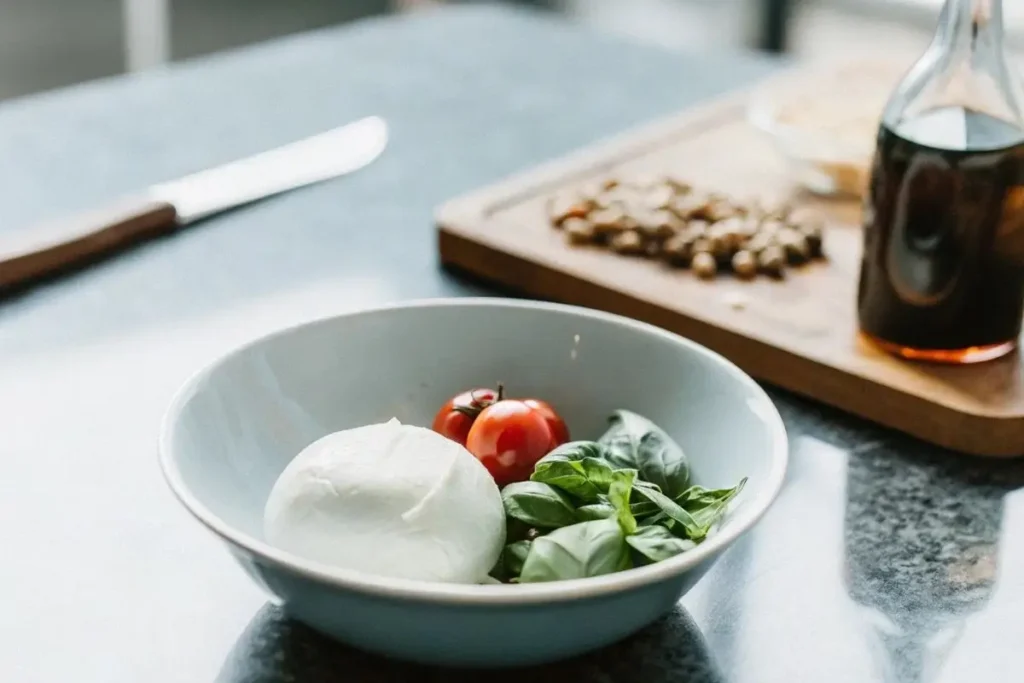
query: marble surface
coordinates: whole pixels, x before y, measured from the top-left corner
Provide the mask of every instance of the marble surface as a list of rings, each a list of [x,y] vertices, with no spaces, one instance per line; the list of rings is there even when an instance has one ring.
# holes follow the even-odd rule
[[[371,112],[386,115],[393,127],[393,145],[377,163],[359,174],[251,207],[0,303],[0,567],[0,680],[27,683],[71,680],[83,683],[522,680],[523,672],[449,672],[388,662],[338,646],[286,620],[240,572],[224,550],[173,501],[158,473],[154,445],[157,423],[172,392],[198,366],[252,336],[308,317],[401,299],[488,292],[438,269],[431,208],[452,195],[759,77],[775,65],[723,54],[674,55],[617,41],[538,17],[493,9],[463,8],[318,32],[130,79],[117,79],[0,107],[0,230],[111,198],[153,182],[293,139]],[[799,679],[835,683],[998,683],[1020,681],[1018,648],[1024,637],[1024,463],[980,461],[934,448],[780,392],[772,392],[792,434],[792,469],[780,500],[755,531],[738,543],[665,621],[604,652],[533,672],[541,681],[788,683]]]

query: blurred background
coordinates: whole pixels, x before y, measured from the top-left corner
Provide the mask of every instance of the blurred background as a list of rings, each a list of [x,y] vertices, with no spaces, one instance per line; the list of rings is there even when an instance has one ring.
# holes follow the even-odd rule
[[[445,0],[0,0],[0,100],[129,71],[134,71],[292,33],[388,12],[431,10]],[[902,49],[915,53],[929,38],[942,0],[507,0],[508,4],[531,5],[578,21],[674,49],[748,49],[790,53],[799,57],[827,57]],[[1024,30],[1024,1],[1005,2],[1012,39],[1020,47]]]

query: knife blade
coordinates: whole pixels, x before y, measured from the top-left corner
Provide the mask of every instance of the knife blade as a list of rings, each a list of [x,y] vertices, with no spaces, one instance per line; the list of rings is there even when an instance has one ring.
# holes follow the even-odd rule
[[[29,283],[44,276],[82,265],[141,241],[174,231],[184,226],[227,210],[290,190],[354,172],[374,161],[385,149],[388,139],[388,126],[381,117],[371,116],[326,132],[268,151],[148,188],[140,196],[122,200],[109,207],[76,215],[63,220],[0,236],[0,290]]]

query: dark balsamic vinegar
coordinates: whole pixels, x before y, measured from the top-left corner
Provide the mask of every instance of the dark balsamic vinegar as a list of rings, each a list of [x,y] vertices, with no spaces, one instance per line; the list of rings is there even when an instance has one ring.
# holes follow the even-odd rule
[[[871,184],[865,207],[865,239],[858,298],[861,330],[891,351],[910,357],[966,363],[972,353],[1012,348],[1020,335],[1024,302],[1024,130],[986,114],[958,107],[942,107],[880,129]]]

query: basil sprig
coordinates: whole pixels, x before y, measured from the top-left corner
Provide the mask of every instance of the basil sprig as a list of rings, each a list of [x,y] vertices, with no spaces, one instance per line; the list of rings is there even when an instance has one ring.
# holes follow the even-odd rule
[[[694,548],[711,533],[747,480],[730,489],[709,489],[691,484],[688,460],[679,445],[649,419],[622,409],[611,416],[608,429],[597,441],[574,441],[558,447],[537,463],[530,481],[509,484],[501,492],[510,527],[509,542],[492,574],[508,581],[525,583],[597,576],[663,560]],[[529,528],[530,538],[510,533],[513,526],[518,530]]]

